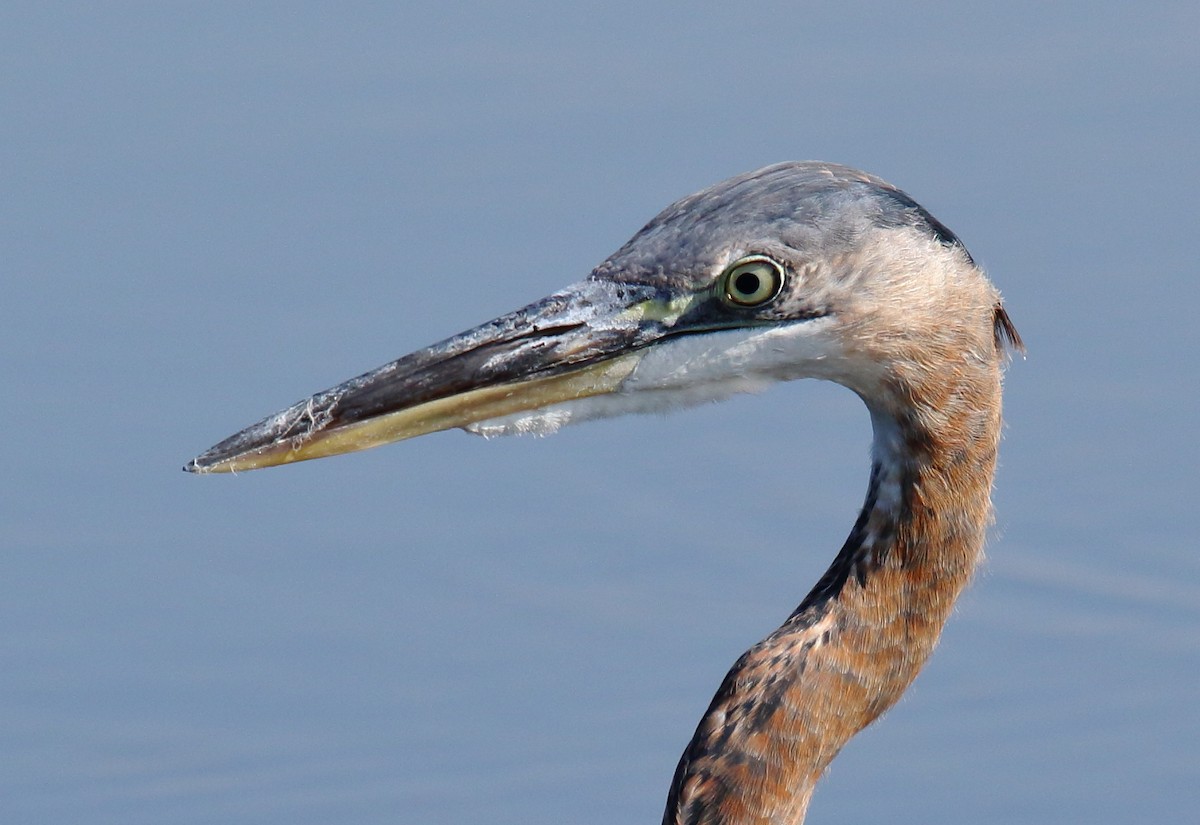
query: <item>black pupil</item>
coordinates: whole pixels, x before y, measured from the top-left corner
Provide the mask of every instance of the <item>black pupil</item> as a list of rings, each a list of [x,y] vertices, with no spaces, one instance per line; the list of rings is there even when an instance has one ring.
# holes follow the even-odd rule
[[[759,276],[753,272],[744,272],[737,275],[734,282],[736,290],[741,294],[747,296],[751,296],[759,291],[761,284]]]

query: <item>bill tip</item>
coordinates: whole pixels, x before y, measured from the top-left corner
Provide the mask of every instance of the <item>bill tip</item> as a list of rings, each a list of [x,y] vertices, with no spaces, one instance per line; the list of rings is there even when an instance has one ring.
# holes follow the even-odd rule
[[[208,471],[206,467],[201,466],[198,462],[198,459],[194,458],[186,463],[181,469],[186,473],[195,474],[202,474]]]

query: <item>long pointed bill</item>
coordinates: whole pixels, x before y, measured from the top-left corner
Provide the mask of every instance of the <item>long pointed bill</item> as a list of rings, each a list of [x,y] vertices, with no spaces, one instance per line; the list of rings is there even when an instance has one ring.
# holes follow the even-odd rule
[[[410,355],[299,402],[226,439],[191,461],[184,470],[199,473],[249,470],[355,451],[446,429],[467,427],[528,411],[616,391],[641,360],[644,347],[661,338],[696,299],[668,302],[650,286],[587,280],[515,312]]]

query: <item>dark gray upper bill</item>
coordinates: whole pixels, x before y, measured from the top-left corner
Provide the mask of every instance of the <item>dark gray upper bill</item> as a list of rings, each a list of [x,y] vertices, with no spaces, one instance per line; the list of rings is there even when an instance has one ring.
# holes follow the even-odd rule
[[[620,322],[620,312],[632,304],[654,297],[656,291],[646,287],[587,281],[463,333],[413,353],[301,401],[225,439],[185,465],[185,472],[202,472],[232,458],[288,441],[299,442],[320,431],[348,425],[470,390],[556,375],[638,347],[660,335],[632,320]]]

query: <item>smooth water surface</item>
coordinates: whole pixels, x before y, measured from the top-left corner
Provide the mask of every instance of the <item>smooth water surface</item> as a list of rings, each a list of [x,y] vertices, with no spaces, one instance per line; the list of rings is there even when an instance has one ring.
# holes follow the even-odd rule
[[[234,477],[188,477],[178,467],[208,445],[294,400],[578,280],[671,200],[735,173],[785,159],[821,158],[867,168],[906,189],[961,235],[1001,288],[1030,352],[1010,368],[995,537],[932,662],[900,705],[845,749],[816,793],[809,822],[1135,823],[1193,821],[1200,797],[1200,554],[1196,553],[1197,219],[1200,9],[1194,2],[1037,4],[871,3],[449,4],[432,11],[382,4],[7,4],[0,13],[0,251],[4,405],[0,529],[0,821],[8,823],[657,823],[677,757],[729,664],[788,614],[828,563],[852,523],[865,488],[869,424],[850,392],[807,382],[676,415],[594,423],[545,439],[482,440],[451,432],[359,455]]]

